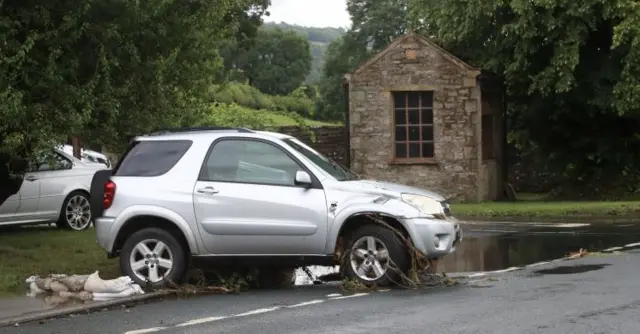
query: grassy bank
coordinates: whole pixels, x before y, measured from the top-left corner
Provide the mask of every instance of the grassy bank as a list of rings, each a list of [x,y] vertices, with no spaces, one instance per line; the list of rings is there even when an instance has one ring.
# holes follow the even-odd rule
[[[263,112],[266,118],[278,126],[294,126],[298,125],[296,121],[291,117],[285,115],[267,112]],[[314,120],[308,119],[304,119],[307,126],[315,127],[326,126],[343,126],[339,123],[325,122]]]
[[[0,295],[8,295],[25,292],[28,288],[25,279],[33,275],[43,276],[54,273],[67,274],[90,274],[97,270],[100,271],[101,278],[108,279],[120,276],[119,264],[117,259],[107,259],[106,254],[96,243],[94,228],[81,232],[62,231],[55,228],[41,227],[21,227],[23,228],[0,229]]]
[[[636,219],[640,220],[640,201],[612,202],[555,202],[533,201],[520,201],[518,202],[493,202],[465,204],[452,204],[452,210],[457,217],[464,219],[510,220],[557,220],[586,219],[599,220]]]

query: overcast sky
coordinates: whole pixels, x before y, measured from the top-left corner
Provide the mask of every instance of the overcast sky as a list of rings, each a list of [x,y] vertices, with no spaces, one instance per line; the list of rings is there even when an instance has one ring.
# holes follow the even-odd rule
[[[350,20],[346,8],[346,0],[271,0],[272,4],[269,9],[270,16],[263,19],[268,22],[283,22],[305,26],[318,27],[339,27],[348,28],[350,24]]]

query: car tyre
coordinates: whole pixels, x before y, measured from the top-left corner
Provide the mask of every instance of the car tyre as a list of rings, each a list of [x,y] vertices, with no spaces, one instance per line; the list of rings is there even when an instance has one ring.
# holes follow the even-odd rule
[[[165,287],[171,282],[176,284],[180,284],[184,278],[187,268],[186,248],[176,237],[164,229],[156,228],[146,228],[132,234],[125,242],[120,253],[120,265],[122,273],[128,276],[138,285],[155,288]]]
[[[88,194],[82,191],[74,191],[68,195],[62,205],[58,220],[56,222],[57,227],[75,231],[81,231],[85,230],[91,226],[93,218],[91,212],[91,207]]]
[[[345,278],[358,281],[364,285],[370,287],[374,286],[383,287],[395,285],[401,283],[401,276],[399,272],[406,273],[410,265],[410,261],[408,252],[401,239],[392,231],[386,227],[374,225],[367,225],[360,228],[350,235],[347,242],[344,255],[342,259],[341,268],[342,273]],[[394,264],[397,270],[391,269]]]

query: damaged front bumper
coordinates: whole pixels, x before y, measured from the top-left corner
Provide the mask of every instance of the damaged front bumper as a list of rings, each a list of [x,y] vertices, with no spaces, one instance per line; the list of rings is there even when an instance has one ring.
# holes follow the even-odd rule
[[[410,227],[409,232],[416,248],[417,248],[429,257],[437,258],[452,253],[457,245],[463,240],[463,233],[458,220],[452,217],[447,217],[447,219],[415,218],[405,219],[405,226]]]

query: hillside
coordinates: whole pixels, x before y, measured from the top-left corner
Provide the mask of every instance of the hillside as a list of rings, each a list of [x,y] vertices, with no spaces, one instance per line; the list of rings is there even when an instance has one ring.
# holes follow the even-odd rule
[[[307,37],[310,44],[312,56],[313,58],[311,71],[307,77],[306,83],[314,83],[318,81],[321,75],[322,69],[324,62],[324,54],[329,43],[339,38],[345,33],[345,29],[341,28],[327,27],[320,28],[314,27],[307,27],[296,25],[291,25],[283,22],[277,23],[271,22],[264,23],[264,28],[270,28],[277,27],[284,30],[292,30],[303,36]]]

